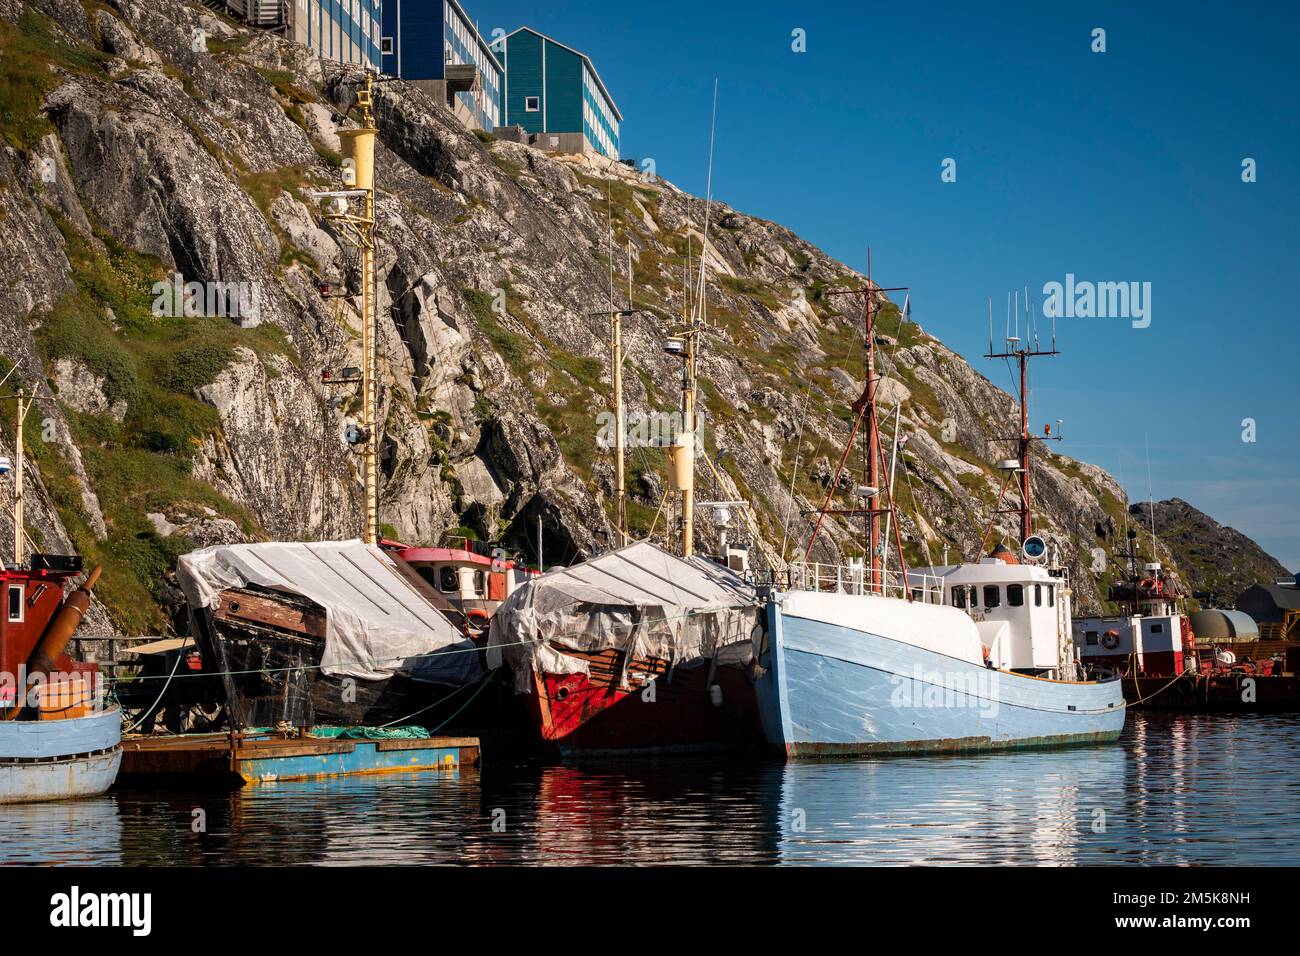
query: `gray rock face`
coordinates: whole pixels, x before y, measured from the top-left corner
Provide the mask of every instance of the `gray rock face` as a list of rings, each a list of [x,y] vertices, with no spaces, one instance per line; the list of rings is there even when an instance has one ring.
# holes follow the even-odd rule
[[[100,65],[56,65],[42,109],[52,132],[28,150],[0,149],[0,352],[51,387],[43,408],[59,429],[57,448],[75,489],[55,500],[38,491],[32,518],[46,540],[72,546],[66,527],[86,525],[89,540],[218,543],[257,537],[316,539],[355,536],[362,526],[360,461],[341,436],[358,411],[355,389],[324,384],[321,371],[361,364],[358,299],[323,295],[321,283],[357,290],[355,250],[317,216],[307,192],[338,185],[338,134],[360,78],[272,35],[235,28],[187,0],[112,0],[89,9],[77,0],[35,3],[74,42],[103,53]],[[613,461],[596,440],[610,387],[608,307],[612,258],[616,307],[625,305],[630,261],[636,314],[624,322],[628,416],[667,416],[679,407],[680,363],[661,349],[663,335],[691,308],[684,291],[699,274],[706,204],[661,181],[599,158],[552,157],[516,143],[481,143],[419,91],[395,81],[377,87],[378,271],[382,516],[388,532],[409,543],[433,543],[460,526],[534,556],[538,520],[549,563],[576,561],[612,542]],[[699,472],[702,494],[751,501],[756,532],[790,558],[804,554],[812,526],[803,513],[820,505],[847,434],[862,375],[861,302],[825,293],[864,286],[866,280],[785,229],[717,203],[711,209],[701,398],[709,458]],[[991,518],[1001,485],[991,463],[1010,451],[992,442],[1016,421],[1013,400],[937,341],[887,309],[880,314],[881,413],[899,408],[906,435],[894,491],[910,562],[970,556],[1016,534],[1012,517]],[[1045,449],[1034,479],[1040,526],[1070,561],[1083,605],[1098,597],[1089,562],[1092,548],[1114,549],[1124,496],[1110,475]],[[260,305],[256,330],[195,323],[169,337],[147,319],[148,282],[179,273],[189,283],[251,283]],[[627,456],[635,532],[648,534],[664,492],[662,449],[636,446]],[[52,353],[52,313],[70,295],[93,315],[82,356]],[[861,551],[861,530],[848,519],[828,519],[811,556],[830,562]],[[127,506],[107,457],[123,441],[133,443],[122,467],[148,462]],[[104,372],[134,362],[134,398],[109,398]],[[0,0],[0,19],[17,21],[16,0]],[[712,547],[716,530],[702,519],[699,546]],[[207,48],[194,49],[193,30],[206,30]],[[660,516],[652,533],[663,540],[669,521]],[[96,482],[111,489],[101,508]]]

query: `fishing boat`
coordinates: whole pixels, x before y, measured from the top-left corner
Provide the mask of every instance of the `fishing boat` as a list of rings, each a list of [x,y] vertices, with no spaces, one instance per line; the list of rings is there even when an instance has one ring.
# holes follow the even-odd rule
[[[530,571],[498,549],[465,538],[444,547],[409,547],[384,542],[431,587],[434,604],[477,645],[486,641],[490,620],[503,601],[536,572]]]
[[[1004,492],[1013,473],[1021,477],[1021,561],[1003,547],[981,559],[953,566],[907,569],[876,416],[875,297],[891,290],[871,286],[869,268],[863,308],[867,377],[846,448],[818,515],[804,558],[767,589],[767,614],[758,657],[757,700],[768,745],[784,757],[952,752],[1057,746],[1115,741],[1122,729],[1126,707],[1118,681],[1080,681],[1071,645],[1068,575],[1061,569],[1037,566],[1048,554],[1044,540],[1032,534],[1029,475],[1031,446],[1024,389],[1025,360],[1039,352],[1008,338],[1008,354],[1020,361],[1022,381],[1019,457],[1008,462]],[[821,565],[807,560],[827,514],[862,516],[866,532],[866,557],[842,566]],[[860,506],[831,508],[856,435],[863,435],[864,483],[853,487]],[[881,521],[893,526],[899,568],[890,570],[880,532]]]
[[[529,581],[505,602],[492,619],[488,650],[488,667],[509,666],[518,694],[523,694],[538,741],[567,755],[749,749],[762,745],[750,670],[760,611],[754,588],[728,569],[705,557],[680,558],[649,542],[635,542],[578,565],[554,569]]]
[[[100,795],[114,783],[120,764],[121,715],[117,705],[106,706],[98,666],[72,660],[65,652],[87,609],[100,572],[98,567],[65,596],[66,585],[82,575],[82,560],[78,557],[26,552],[23,510],[23,456],[22,423],[32,403],[21,391],[17,393],[18,417],[15,464],[0,458],[0,474],[15,471],[14,515],[15,537],[13,563],[0,566],[0,592],[4,597],[4,611],[0,619],[0,804],[56,800]]]
[[[176,574],[190,610],[193,633],[205,673],[220,681],[232,727],[308,727],[325,724],[359,726],[428,718],[433,703],[478,682],[482,674],[477,647],[437,608],[434,591],[418,573],[381,546],[357,540],[338,542],[277,542],[209,547],[180,557]]]
[[[1139,567],[1136,530],[1129,529],[1128,574],[1110,583],[1106,597],[1118,606],[1119,614],[1081,617],[1074,622],[1073,638],[1079,656],[1088,673],[1117,675],[1130,706],[1170,710],[1300,710],[1300,678],[1295,674],[1300,648],[1290,641],[1259,641],[1259,629],[1248,615],[1238,610],[1208,609],[1186,614],[1187,593],[1176,574],[1153,560]]]

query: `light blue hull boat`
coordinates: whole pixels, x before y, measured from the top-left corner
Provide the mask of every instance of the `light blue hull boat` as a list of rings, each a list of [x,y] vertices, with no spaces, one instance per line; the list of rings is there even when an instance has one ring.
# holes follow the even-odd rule
[[[1080,683],[1050,680],[997,670],[907,642],[792,614],[775,599],[769,606],[767,642],[755,691],[768,744],[788,757],[955,752],[1078,745],[1115,741],[1121,732],[1126,715],[1120,682]]]
[[[98,795],[106,791],[115,781],[121,761],[121,713],[116,705],[102,711],[71,719],[48,720],[0,721],[0,804],[57,800]]]

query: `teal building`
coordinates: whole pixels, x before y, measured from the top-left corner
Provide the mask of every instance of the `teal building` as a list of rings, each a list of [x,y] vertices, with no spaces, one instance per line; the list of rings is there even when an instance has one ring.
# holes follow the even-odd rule
[[[534,144],[570,152],[595,152],[615,160],[619,158],[621,113],[588,56],[528,27],[522,27],[494,42],[492,46],[505,71],[501,126],[519,125],[533,137]]]

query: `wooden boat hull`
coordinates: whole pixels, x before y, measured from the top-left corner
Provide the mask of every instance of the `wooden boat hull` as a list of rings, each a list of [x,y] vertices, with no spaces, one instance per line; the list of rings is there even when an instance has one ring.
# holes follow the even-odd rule
[[[711,667],[708,659],[670,667],[663,660],[636,658],[628,663],[625,682],[623,652],[613,649],[595,653],[563,651],[587,661],[590,674],[535,674],[531,704],[541,740],[567,755],[673,752],[758,749],[762,747],[762,731],[757,712],[754,691],[745,665],[733,664]]]
[[[438,702],[446,699],[453,710],[458,700],[450,696],[463,690],[467,684],[419,679],[419,675],[399,671],[389,677],[371,680],[327,675],[319,667],[325,649],[324,617],[311,607],[289,600],[275,601],[240,591],[229,591],[217,611],[196,616],[196,637],[206,670],[221,680],[230,718],[238,728],[317,725],[370,726],[396,722],[437,723],[442,713]],[[477,674],[477,668],[465,668],[466,675]]]
[[[46,801],[92,796],[105,792],[115,781],[120,764],[121,714],[116,706],[82,717],[52,720],[0,721],[0,804]]]

